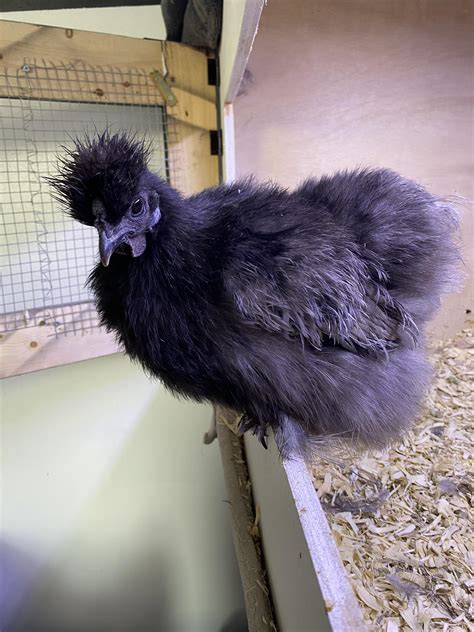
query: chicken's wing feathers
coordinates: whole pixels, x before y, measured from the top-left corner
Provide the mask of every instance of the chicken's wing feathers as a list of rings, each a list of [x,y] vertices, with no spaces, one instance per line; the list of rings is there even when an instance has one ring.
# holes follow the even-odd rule
[[[415,343],[417,334],[416,327],[406,310],[392,298],[386,288],[370,279],[368,270],[359,269],[359,274],[344,274],[344,268],[338,263],[342,276],[330,284],[323,274],[311,273],[303,266],[289,265],[283,272],[279,269],[273,276],[263,275],[252,265],[243,266],[239,275],[231,274],[225,276],[226,289],[237,311],[247,323],[320,350],[325,344],[337,345],[354,352],[364,352],[383,355],[403,340]],[[277,276],[286,277],[283,283]]]

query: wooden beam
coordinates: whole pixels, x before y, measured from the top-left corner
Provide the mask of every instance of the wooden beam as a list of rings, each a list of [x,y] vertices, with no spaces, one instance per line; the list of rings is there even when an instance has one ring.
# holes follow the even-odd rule
[[[113,335],[109,334],[102,329],[96,328],[97,316],[93,304],[86,303],[31,311],[21,314],[0,315],[0,330],[5,333],[0,334],[0,378],[5,378],[42,369],[110,354],[120,351]],[[84,332],[80,331],[85,321],[92,325]],[[17,326],[14,330],[5,331],[13,325]],[[79,332],[75,336],[74,329]]]
[[[169,139],[168,155],[170,170],[170,179],[172,184],[186,194],[191,194],[208,187],[216,185],[219,181],[219,157],[210,154],[210,137],[207,128],[180,123],[173,126],[173,131]],[[216,98],[216,87],[207,84],[207,58],[205,70],[202,64],[194,66],[190,65],[182,47],[175,45],[167,50],[166,66],[173,69],[173,73],[188,90],[193,86],[196,79],[194,73],[198,72],[205,92],[204,99]],[[196,112],[195,117],[206,116],[205,111]],[[217,121],[215,117],[210,123],[214,122],[214,129],[217,129]],[[217,118],[217,110],[215,104],[213,115]],[[196,102],[195,107],[199,108]]]
[[[264,0],[253,0],[249,2],[239,3],[232,0],[224,0],[222,32],[219,56],[221,72],[221,100],[223,104],[231,103],[235,100],[245,71],[256,34],[260,18],[264,4]]]
[[[236,421],[241,417],[234,412],[218,406],[214,412],[216,416],[216,426],[226,487],[228,493],[234,546],[239,566],[246,608],[248,628],[249,632],[276,632],[272,608],[271,598],[267,583],[259,537],[258,510],[254,508],[251,486],[248,474],[242,437],[237,435],[231,428],[237,429]]]
[[[215,100],[215,89],[207,84],[207,56],[202,52],[180,44],[156,40],[142,40],[134,38],[13,22],[1,20],[0,25],[1,59],[0,96],[32,98],[49,100],[150,105],[166,105],[163,97],[149,74],[157,70],[168,79],[177,101],[175,106],[167,108],[167,115],[194,127],[209,130],[216,129],[217,123]]]
[[[321,632],[368,632],[362,613],[341,559],[306,465],[302,459],[295,457],[289,461],[282,461],[273,437],[268,437],[268,450],[264,450],[254,436],[247,432],[244,436],[245,451],[255,504],[259,503],[261,512],[260,525],[262,543],[278,628],[282,630],[317,630]]]

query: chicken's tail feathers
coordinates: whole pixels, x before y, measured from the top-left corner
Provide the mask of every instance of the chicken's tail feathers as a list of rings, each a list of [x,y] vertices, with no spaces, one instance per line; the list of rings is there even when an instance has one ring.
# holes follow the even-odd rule
[[[461,196],[455,195],[450,195],[452,196],[435,198],[434,208],[437,213],[436,217],[441,219],[443,223],[445,237],[444,248],[440,248],[443,254],[440,273],[440,289],[441,293],[453,292],[461,291],[464,284],[466,275],[464,265],[463,248],[461,229],[463,215],[468,212],[473,212],[473,202]],[[463,206],[465,211],[460,211]]]
[[[443,232],[446,239],[445,245],[446,255],[444,260],[445,268],[444,272],[445,276],[445,287],[449,290],[458,288],[461,277],[460,265],[463,261],[462,254],[461,232],[462,214],[460,209],[462,197],[452,195],[445,197],[434,197],[434,205],[433,207],[435,218],[443,223]]]
[[[362,247],[361,254],[368,253],[377,260],[383,268],[387,278],[387,285],[392,297],[406,307],[418,326],[432,317],[440,302],[441,295],[458,289],[462,284],[462,262],[460,244],[460,214],[458,210],[461,199],[439,197],[420,184],[389,169],[368,168],[351,171],[340,172],[331,177],[323,177],[318,181],[306,182],[301,190],[302,194],[314,203],[330,210],[336,225],[340,225],[355,237]]]

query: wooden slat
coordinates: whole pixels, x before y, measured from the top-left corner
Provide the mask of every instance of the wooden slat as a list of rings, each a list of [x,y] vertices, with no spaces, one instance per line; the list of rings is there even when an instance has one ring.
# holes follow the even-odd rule
[[[228,494],[234,546],[239,567],[246,608],[248,628],[249,632],[275,632],[271,600],[266,579],[258,537],[259,526],[258,521],[258,509],[254,509],[251,487],[245,460],[245,452],[242,437],[238,436],[231,430],[240,416],[231,410],[218,407],[214,411],[224,476]]]
[[[3,56],[2,63],[20,67],[26,58],[41,58],[56,64],[71,62],[103,67],[140,68],[150,72],[155,68],[163,69],[163,55],[167,61],[167,51],[182,45],[156,40],[144,40],[130,37],[51,27],[1,20],[0,29],[1,52]],[[206,66],[206,59],[202,52],[183,46],[186,50],[181,52],[192,66]],[[177,84],[189,91],[191,84],[180,85],[179,78],[175,77]],[[196,83],[202,82],[202,73],[198,73]],[[201,91],[197,95],[206,97],[206,94]],[[168,71],[173,72],[168,63]]]
[[[47,337],[47,327],[36,327],[29,329],[22,329],[9,336],[3,336],[1,347],[0,378],[5,378],[38,370],[112,354],[118,352],[117,346],[112,336],[100,331],[83,335],[61,336],[57,338],[51,335]],[[32,343],[37,344],[37,347],[31,347]]]
[[[268,450],[264,450],[254,436],[247,432],[244,437],[246,456],[255,504],[260,504],[260,530],[268,577],[279,629],[286,631],[301,630],[316,630],[320,632],[367,632],[362,613],[344,568],[338,551],[306,466],[302,460],[296,457],[289,461],[282,461],[273,437],[268,437]]]
[[[149,74],[156,69],[163,74],[168,73],[178,104],[167,109],[168,115],[189,125],[208,130],[215,129],[217,125],[214,89],[207,84],[207,58],[204,53],[179,44],[155,40],[143,40],[126,37],[4,21],[0,21],[0,67],[8,80],[0,83],[0,96],[24,96],[32,98],[67,101],[164,105],[164,100]]]
[[[201,97],[199,97],[179,88],[173,88],[173,92],[177,98],[177,102],[176,106],[167,108],[167,114],[189,125],[205,130],[213,130],[217,129],[216,111],[216,104]]]
[[[90,318],[95,319],[95,311],[91,304],[71,305],[66,308],[54,308],[30,312],[25,315],[24,327],[0,335],[0,379],[33,371],[119,352],[119,348],[113,336],[100,329],[93,328],[86,332],[75,335],[58,332],[58,327],[53,324],[59,320],[68,331],[73,332],[73,319],[80,323]],[[6,321],[20,323],[20,319],[10,316],[0,316],[0,326],[3,332]]]
[[[260,18],[264,5],[264,0],[254,0],[250,2],[227,2],[224,9],[220,50],[219,54],[221,73],[221,102],[225,104],[234,102],[236,98],[245,71],[256,34]]]
[[[183,124],[181,124],[174,129],[173,135],[170,141],[168,155],[171,184],[185,194],[189,195],[198,192],[202,189],[216,185],[219,181],[218,168],[218,157],[210,154],[210,141],[209,132]]]
[[[180,124],[175,127],[174,134],[170,138],[169,153],[170,175],[172,184],[188,195],[208,187],[216,185],[219,181],[219,158],[210,154],[210,137],[207,131],[188,125]],[[189,63],[182,50],[178,47],[171,47],[168,52],[167,63],[168,69],[172,68],[173,75],[180,78],[181,82],[189,88],[195,80],[193,67]],[[207,86],[207,98],[217,90],[212,86]],[[202,73],[202,66],[197,66],[196,71]],[[206,62],[206,86],[207,84],[207,60]]]

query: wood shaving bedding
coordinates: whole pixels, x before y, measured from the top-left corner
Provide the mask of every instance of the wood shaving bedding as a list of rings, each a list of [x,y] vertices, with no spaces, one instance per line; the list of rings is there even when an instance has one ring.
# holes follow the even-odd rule
[[[433,360],[435,377],[423,411],[414,428],[400,443],[382,451],[344,461],[316,459],[311,468],[315,487],[325,511],[335,540],[370,629],[390,632],[405,631],[426,632],[436,630],[455,632],[474,630],[473,571],[474,566],[473,458],[474,430],[473,402],[474,386],[474,328],[468,327],[460,336],[434,351]]]

